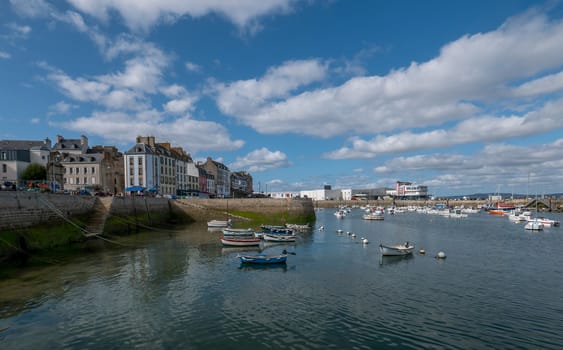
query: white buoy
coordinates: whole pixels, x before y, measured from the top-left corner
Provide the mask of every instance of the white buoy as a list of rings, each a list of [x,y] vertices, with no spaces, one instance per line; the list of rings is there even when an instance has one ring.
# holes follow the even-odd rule
[[[369,242],[367,238],[363,238],[362,241],[363,244],[368,244]]]
[[[338,229],[337,232],[337,233],[341,233],[344,231],[342,229]]]
[[[356,237],[356,234],[351,234],[351,237],[354,238]]]
[[[324,226],[320,226],[319,228],[319,232],[320,231],[324,230]]]
[[[438,252],[435,258],[438,259],[444,259],[446,258],[446,254],[442,251]]]
[[[424,249],[420,249],[419,252],[420,255],[424,255],[425,254],[425,250]]]
[[[351,235],[351,232],[349,231],[347,231],[347,235]]]

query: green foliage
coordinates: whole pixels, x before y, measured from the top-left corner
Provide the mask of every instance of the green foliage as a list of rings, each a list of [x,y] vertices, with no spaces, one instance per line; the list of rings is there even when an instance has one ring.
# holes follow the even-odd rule
[[[46,168],[40,164],[32,163],[25,169],[22,175],[22,179],[25,180],[45,180],[46,178]]]
[[[312,223],[315,222],[315,216],[302,216],[290,215],[286,212],[269,214],[269,215],[261,213],[253,212],[246,212],[239,211],[235,212],[231,212],[232,215],[243,217],[250,221],[244,223],[243,227],[250,227],[259,228],[261,224],[272,225],[283,225],[287,223],[300,224]]]

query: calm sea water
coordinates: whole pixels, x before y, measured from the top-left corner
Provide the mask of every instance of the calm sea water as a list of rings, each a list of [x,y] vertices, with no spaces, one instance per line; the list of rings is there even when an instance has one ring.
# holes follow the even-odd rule
[[[20,278],[0,281],[0,348],[5,349],[113,349],[139,348],[156,349],[374,349],[380,348],[417,349],[561,349],[563,342],[563,228],[557,227],[538,232],[525,232],[523,225],[510,223],[506,218],[477,214],[465,219],[451,219],[430,215],[409,213],[387,216],[384,221],[368,222],[361,219],[361,210],[355,209],[345,219],[336,219],[332,209],[318,210],[316,226],[325,228],[303,234],[295,245],[266,246],[265,252],[278,253],[285,248],[297,254],[289,256],[287,266],[263,268],[242,267],[236,258],[237,248],[223,248],[219,241],[220,232],[208,232],[204,226],[191,226],[181,231],[162,231],[130,238],[126,243],[134,247],[108,249],[88,254],[64,264],[23,270]],[[382,258],[378,250],[379,243],[399,243],[405,241],[415,242],[417,249],[424,248],[428,254],[402,258]],[[447,260],[433,258],[438,251],[445,251]],[[371,244],[361,245],[359,237],[367,237]],[[545,214],[550,218],[563,219],[562,214]],[[357,239],[349,238],[347,231],[356,233]]]

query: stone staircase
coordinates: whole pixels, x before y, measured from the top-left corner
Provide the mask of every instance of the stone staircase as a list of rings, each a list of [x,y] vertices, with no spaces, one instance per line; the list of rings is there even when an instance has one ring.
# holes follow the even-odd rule
[[[92,209],[92,214],[88,223],[86,229],[88,233],[85,234],[86,237],[91,237],[103,234],[103,230],[107,219],[109,215],[113,199],[113,197],[96,197],[96,199]]]

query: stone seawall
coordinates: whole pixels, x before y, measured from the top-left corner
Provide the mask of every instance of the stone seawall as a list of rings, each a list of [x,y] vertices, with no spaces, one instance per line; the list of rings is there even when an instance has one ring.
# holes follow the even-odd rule
[[[239,199],[186,199],[175,201],[174,204],[179,209],[191,216],[196,221],[208,221],[214,219],[226,219],[228,215],[238,212],[257,213],[265,216],[284,215],[290,218],[315,218],[315,213],[313,203],[311,199],[282,199],[260,198],[243,198]]]
[[[56,194],[48,194],[33,192],[4,191],[0,193],[0,231],[18,229],[32,226],[44,223],[59,223],[64,221],[63,216],[67,217],[89,213],[92,209],[96,198],[89,196],[72,196]]]

